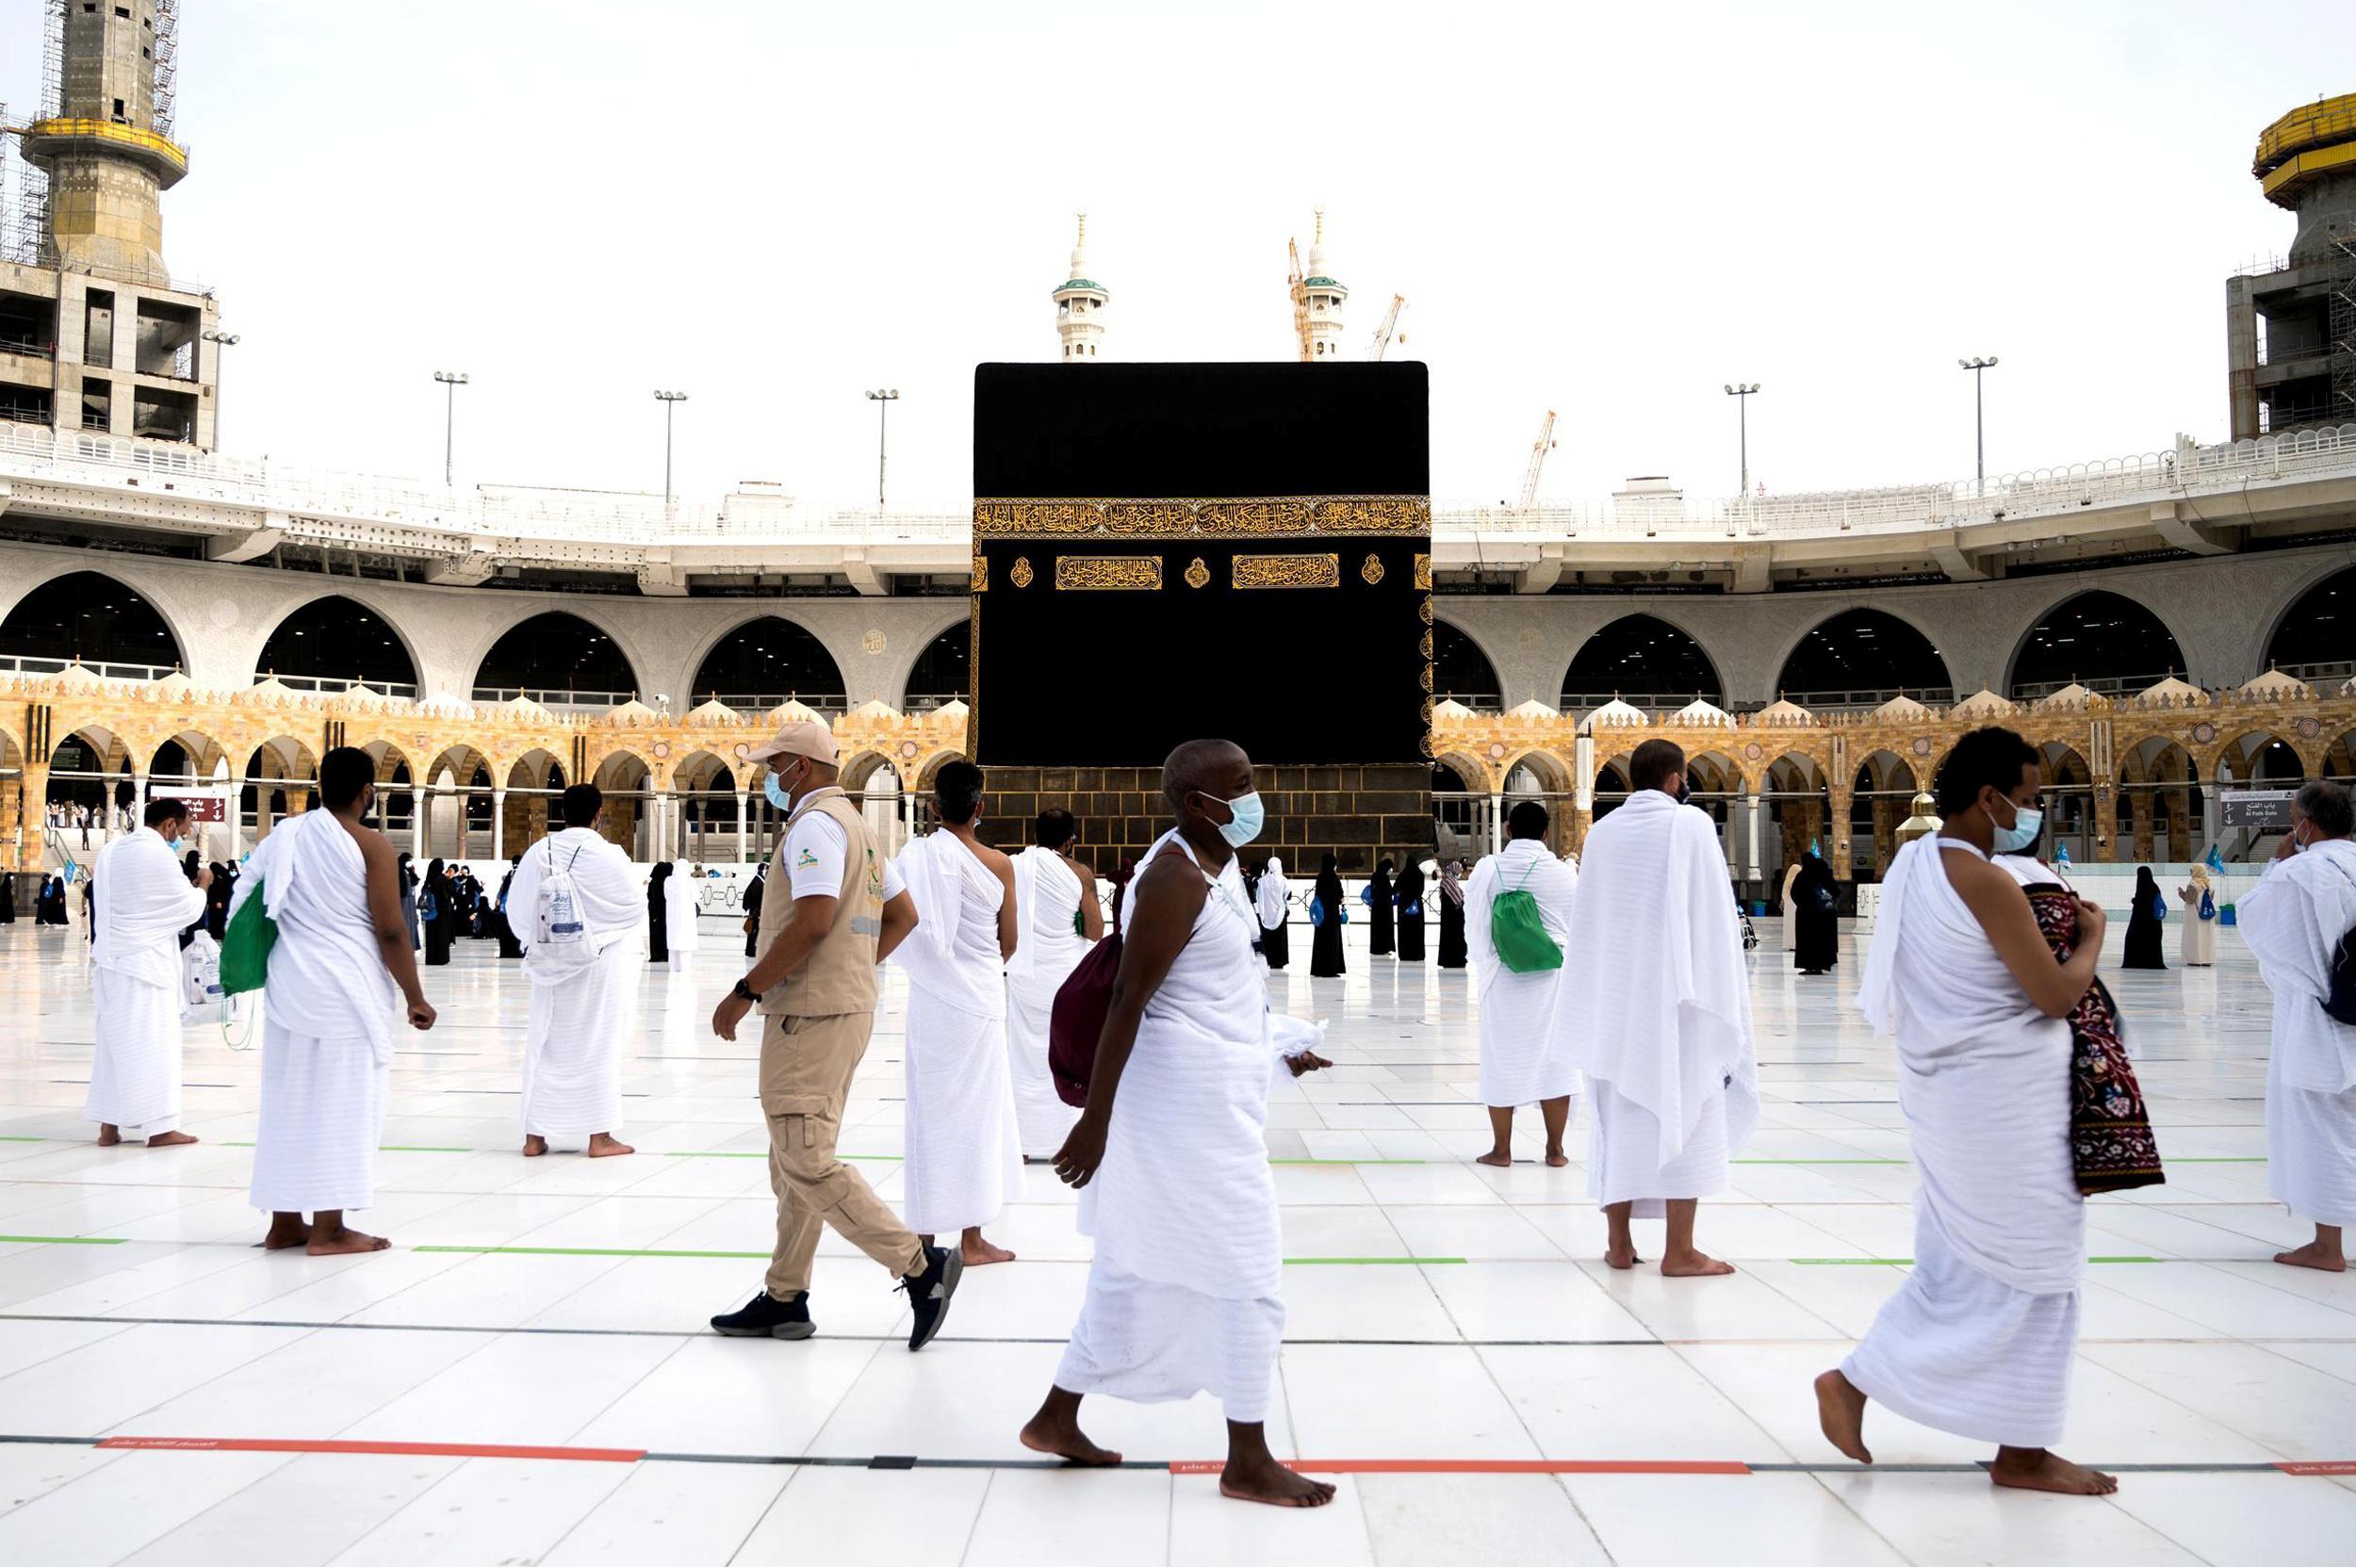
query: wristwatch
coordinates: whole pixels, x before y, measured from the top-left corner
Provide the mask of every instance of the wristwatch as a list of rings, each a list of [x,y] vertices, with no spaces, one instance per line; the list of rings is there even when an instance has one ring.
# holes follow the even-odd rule
[[[732,988],[732,994],[749,1004],[759,1004],[761,995],[750,988],[744,978],[740,977],[735,982]]]

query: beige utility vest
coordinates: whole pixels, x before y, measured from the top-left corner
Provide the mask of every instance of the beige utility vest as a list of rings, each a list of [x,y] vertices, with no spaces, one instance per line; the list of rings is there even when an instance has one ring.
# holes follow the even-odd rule
[[[823,812],[840,825],[845,837],[844,874],[830,929],[801,965],[763,995],[759,1009],[764,1013],[798,1017],[827,1017],[874,1011],[878,999],[876,951],[882,905],[883,870],[871,834],[860,813],[839,788],[827,788],[809,797],[793,812],[770,867],[768,894],[763,900],[758,929],[758,950],[765,953],[791,921],[794,903],[786,848],[793,825],[805,811]]]

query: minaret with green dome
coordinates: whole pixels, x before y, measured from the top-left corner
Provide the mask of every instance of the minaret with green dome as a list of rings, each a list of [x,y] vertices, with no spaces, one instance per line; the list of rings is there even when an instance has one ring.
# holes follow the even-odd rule
[[[1101,284],[1089,278],[1085,248],[1086,214],[1077,214],[1077,231],[1066,280],[1054,290],[1062,360],[1066,363],[1090,362],[1100,355],[1104,334],[1102,314],[1109,301],[1109,293]]]
[[[1313,364],[1339,358],[1348,288],[1332,275],[1323,239],[1323,208],[1316,210],[1316,224],[1301,288],[1306,302],[1306,322]]]

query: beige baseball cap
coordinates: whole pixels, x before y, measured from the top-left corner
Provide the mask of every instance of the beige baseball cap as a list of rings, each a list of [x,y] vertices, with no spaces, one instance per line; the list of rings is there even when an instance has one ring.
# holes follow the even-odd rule
[[[825,724],[817,721],[802,720],[786,723],[772,739],[754,747],[747,755],[748,761],[766,761],[784,757],[800,757],[830,766],[837,765],[838,754],[830,730]]]

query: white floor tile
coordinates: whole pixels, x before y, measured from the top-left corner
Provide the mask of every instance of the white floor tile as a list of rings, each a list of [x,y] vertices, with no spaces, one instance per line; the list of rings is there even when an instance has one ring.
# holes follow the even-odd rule
[[[541,1560],[548,1564],[725,1564],[731,1560],[781,1494],[791,1476],[787,1469],[773,1466],[646,1462],[633,1466],[628,1478],[575,1525]]]

